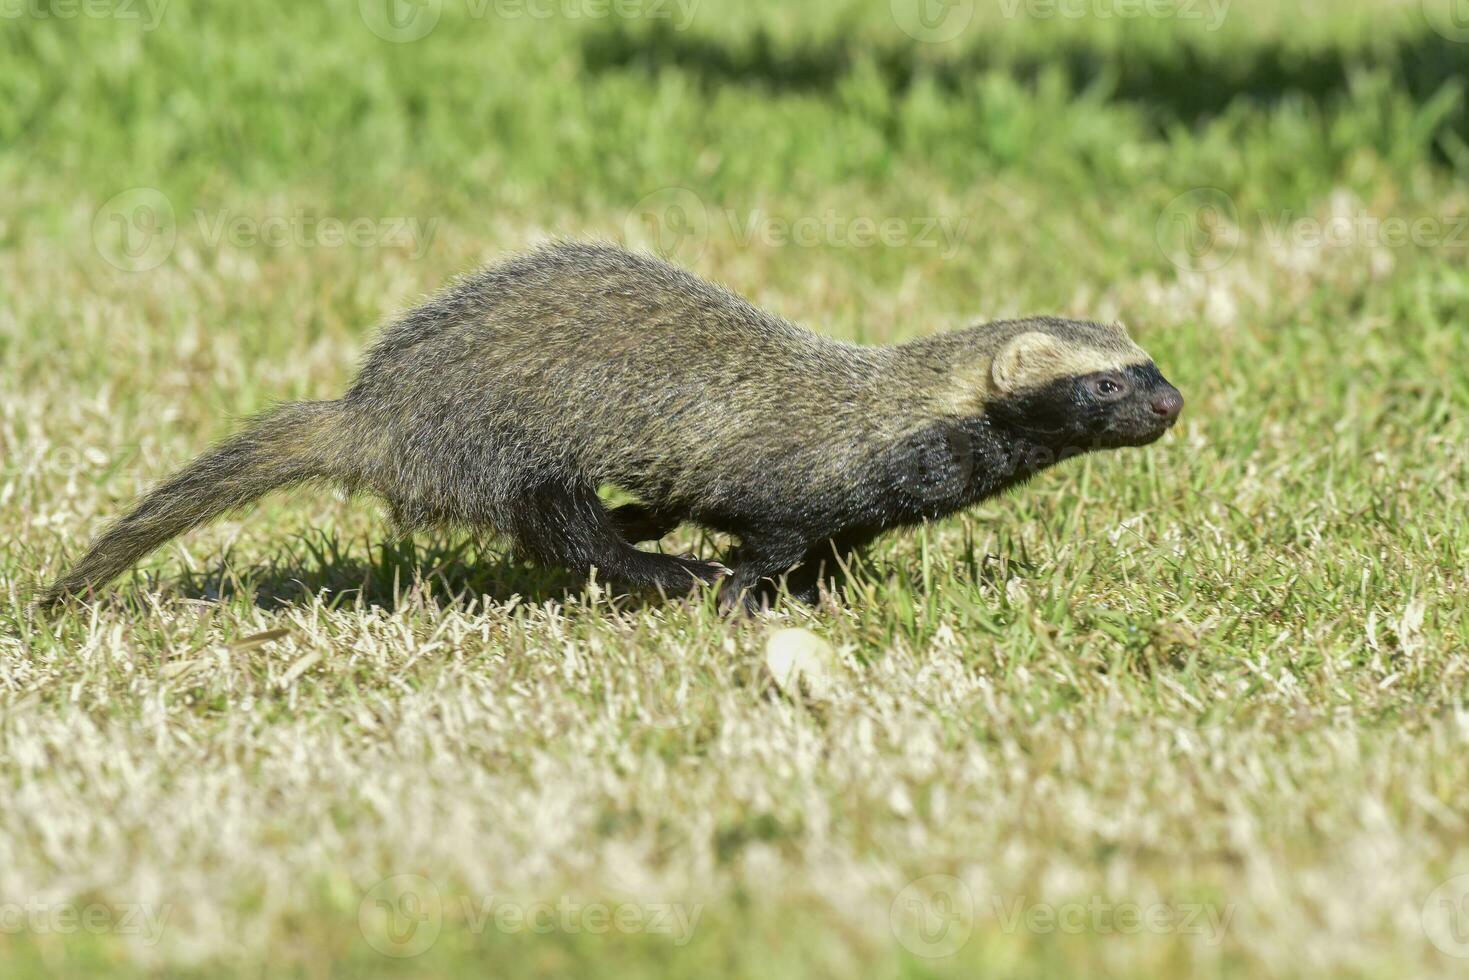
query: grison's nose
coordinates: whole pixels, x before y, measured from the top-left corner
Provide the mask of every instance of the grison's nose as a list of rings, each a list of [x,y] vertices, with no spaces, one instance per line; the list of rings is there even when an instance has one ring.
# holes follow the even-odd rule
[[[1165,391],[1153,397],[1150,404],[1154,414],[1171,423],[1180,415],[1183,405],[1183,398],[1180,392],[1170,387]]]

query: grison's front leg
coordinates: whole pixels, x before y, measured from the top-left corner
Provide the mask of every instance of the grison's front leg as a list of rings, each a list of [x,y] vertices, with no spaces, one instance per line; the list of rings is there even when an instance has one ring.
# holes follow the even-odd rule
[[[729,569],[718,562],[640,551],[619,534],[610,514],[591,487],[542,484],[519,498],[509,510],[512,516],[507,530],[531,557],[544,563],[557,565],[583,575],[595,570],[604,577],[632,587],[652,589],[669,596],[685,594],[701,583],[710,585],[730,575]]]

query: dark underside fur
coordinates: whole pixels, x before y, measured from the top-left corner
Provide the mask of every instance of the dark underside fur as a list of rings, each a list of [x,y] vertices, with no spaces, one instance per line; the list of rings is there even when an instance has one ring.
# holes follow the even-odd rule
[[[762,312],[731,293],[656,260],[600,245],[558,245],[472,275],[391,326],[365,358],[359,377],[339,401],[285,406],[259,419],[155,490],[111,529],[43,599],[51,601],[92,590],[164,541],[278,487],[319,479],[380,495],[405,529],[445,524],[497,530],[541,561],[674,595],[729,572],[713,562],[635,549],[687,521],[739,537],[725,594],[749,603],[786,572],[791,593],[814,600],[820,572],[886,530],[946,515],[1015,484],[1072,452],[1089,448],[1088,407],[1069,387],[1001,396],[976,388],[971,407],[955,409],[956,381],[1022,331],[1042,329],[1066,341],[1089,337],[1094,326],[1050,319],[991,324],[895,347],[864,347],[831,340]],[[637,497],[641,503],[608,511],[597,492],[609,484]]]

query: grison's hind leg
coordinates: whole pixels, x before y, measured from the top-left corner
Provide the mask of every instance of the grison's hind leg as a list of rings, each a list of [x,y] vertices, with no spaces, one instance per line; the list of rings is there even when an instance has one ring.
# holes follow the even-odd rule
[[[640,551],[619,534],[611,516],[590,487],[545,483],[527,492],[506,509],[511,514],[505,528],[532,558],[586,575],[595,568],[600,576],[634,587],[654,589],[668,596],[686,593],[699,583],[714,583],[730,573],[719,563]]]
[[[823,589],[834,594],[842,591],[846,584],[848,567],[867,544],[867,537],[844,536],[831,539],[812,548],[804,557],[801,564],[787,574],[785,584],[792,598],[809,605],[817,605]]]

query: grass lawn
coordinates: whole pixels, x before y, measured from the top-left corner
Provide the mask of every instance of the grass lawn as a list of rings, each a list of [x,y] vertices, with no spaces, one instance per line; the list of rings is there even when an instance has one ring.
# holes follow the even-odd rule
[[[688,0],[337,0],[248,4],[38,0],[0,18],[0,975],[37,976],[1123,977],[1453,977],[1469,969],[1469,420],[1469,33],[1439,0],[932,0],[699,3]],[[137,493],[275,400],[337,397],[377,327],[457,274],[553,237],[599,238],[657,250],[782,315],[836,336],[884,344],[974,321],[1042,312],[1123,321],[1189,401],[1180,425],[1156,446],[1069,461],[1013,494],[874,547],[847,602],[727,623],[708,601],[646,603],[522,563],[495,541],[395,538],[380,506],[316,492],[284,495],[162,548],[96,601],[38,617],[28,602]],[[782,689],[766,665],[772,636],[805,628],[831,651],[820,692]],[[728,543],[682,530],[663,545],[714,555]]]

